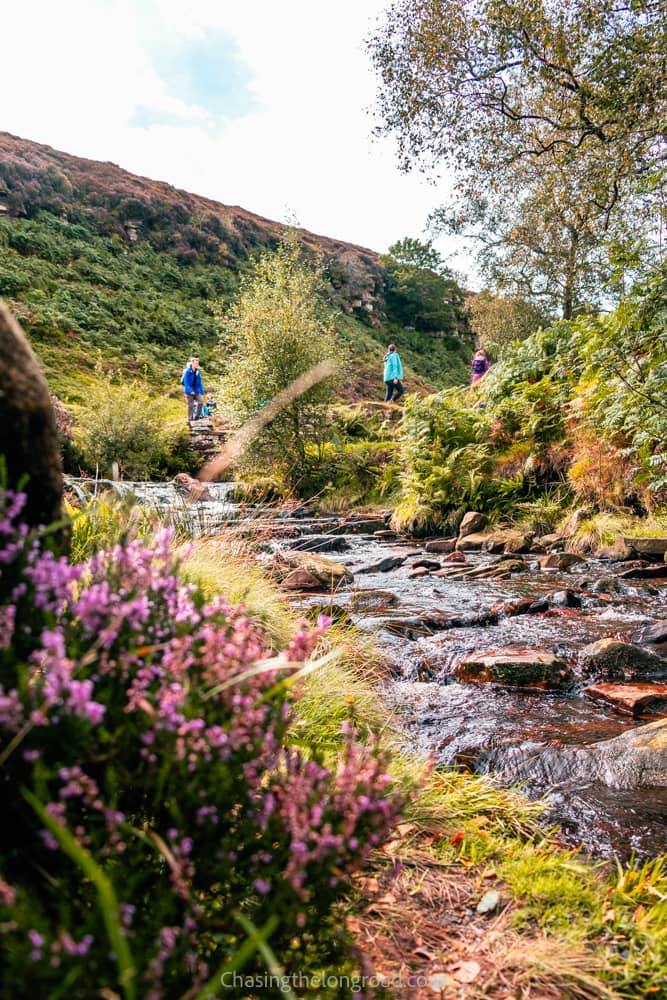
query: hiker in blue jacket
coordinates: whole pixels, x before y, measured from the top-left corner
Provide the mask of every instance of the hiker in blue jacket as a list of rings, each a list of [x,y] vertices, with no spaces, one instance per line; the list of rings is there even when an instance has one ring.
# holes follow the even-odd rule
[[[402,362],[394,344],[390,344],[384,359],[384,380],[386,388],[385,402],[390,402],[395,391],[396,395],[394,401],[398,401],[405,391],[401,382],[403,375]]]
[[[204,395],[204,388],[201,376],[198,357],[192,356],[184,371],[181,380],[186,398],[187,406],[188,421],[199,419],[202,414]]]

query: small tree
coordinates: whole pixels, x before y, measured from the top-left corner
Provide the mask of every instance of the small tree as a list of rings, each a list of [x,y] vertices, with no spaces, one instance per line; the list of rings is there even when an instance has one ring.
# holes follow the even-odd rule
[[[231,418],[239,425],[251,417],[299,376],[322,361],[341,356],[341,347],[336,335],[333,315],[324,298],[325,287],[319,264],[306,259],[295,239],[288,235],[275,250],[262,253],[242,285],[239,299],[222,317],[223,326],[220,343],[226,354],[224,392],[225,405]],[[293,487],[297,487],[305,472],[307,443],[323,441],[322,407],[333,397],[333,383],[328,379],[291,401],[261,432],[252,444],[247,459],[263,467],[280,467]]]
[[[426,333],[459,333],[467,329],[467,318],[463,309],[464,293],[451,272],[445,265],[440,254],[430,244],[407,237],[389,247],[389,254],[381,258],[384,270],[384,289],[387,314],[389,318]]]

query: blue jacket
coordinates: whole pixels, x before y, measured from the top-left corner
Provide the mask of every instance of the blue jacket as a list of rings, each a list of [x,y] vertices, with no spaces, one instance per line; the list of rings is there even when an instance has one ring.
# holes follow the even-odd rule
[[[182,375],[182,382],[185,394],[196,394],[203,395],[205,390],[202,381],[200,368],[193,370],[189,364]]]
[[[396,378],[401,380],[403,377],[403,371],[399,353],[395,351],[387,354],[384,364],[384,382],[392,381]]]

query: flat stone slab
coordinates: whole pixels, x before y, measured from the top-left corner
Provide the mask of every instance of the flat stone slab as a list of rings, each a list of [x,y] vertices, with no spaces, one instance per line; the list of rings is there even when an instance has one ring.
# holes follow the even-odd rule
[[[351,610],[358,611],[378,611],[397,606],[399,603],[399,599],[397,595],[391,591],[375,590],[359,590],[350,594],[348,605]]]
[[[634,551],[638,556],[658,559],[663,560],[667,552],[667,537],[654,537],[640,538],[629,536],[624,536],[623,541],[625,545]]]
[[[667,564],[658,564],[658,565],[639,567],[626,570],[619,574],[619,579],[654,579],[667,578]]]
[[[667,713],[667,685],[660,685],[647,683],[629,684],[619,684],[603,683],[589,686],[582,693],[591,699],[609,705],[621,713],[634,716],[639,715],[650,707],[661,708]]]
[[[547,690],[562,688],[570,684],[572,679],[572,672],[567,662],[548,649],[523,647],[516,646],[503,648],[474,654],[468,654],[459,661],[455,668],[455,674],[461,682],[475,684],[493,683],[508,687]]]
[[[460,538],[456,541],[455,549],[461,551],[479,551],[483,549],[489,537],[486,533],[472,533]]]

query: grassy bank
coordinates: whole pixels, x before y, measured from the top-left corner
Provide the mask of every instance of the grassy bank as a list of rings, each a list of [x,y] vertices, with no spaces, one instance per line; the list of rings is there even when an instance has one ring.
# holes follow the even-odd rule
[[[667,951],[667,871],[662,858],[640,866],[595,865],[558,841],[558,832],[539,825],[541,807],[511,790],[496,788],[488,778],[431,768],[410,749],[407,739],[382,702],[381,687],[387,677],[382,658],[369,640],[350,627],[332,626],[314,656],[322,665],[304,678],[292,738],[304,748],[319,746],[333,761],[340,747],[340,723],[352,721],[369,741],[378,737],[393,750],[392,774],[408,799],[403,818],[388,842],[373,854],[364,874],[356,878],[341,915],[359,945],[387,984],[389,994],[401,995],[397,984],[419,976],[439,987],[443,996],[551,998],[598,998],[663,996]],[[182,565],[185,577],[197,580],[210,596],[220,593],[242,602],[279,644],[296,629],[297,617],[282,594],[259,567],[247,542],[231,535],[196,541]],[[488,892],[498,892],[498,903],[486,916],[476,910]],[[92,547],[102,543],[106,528]]]

